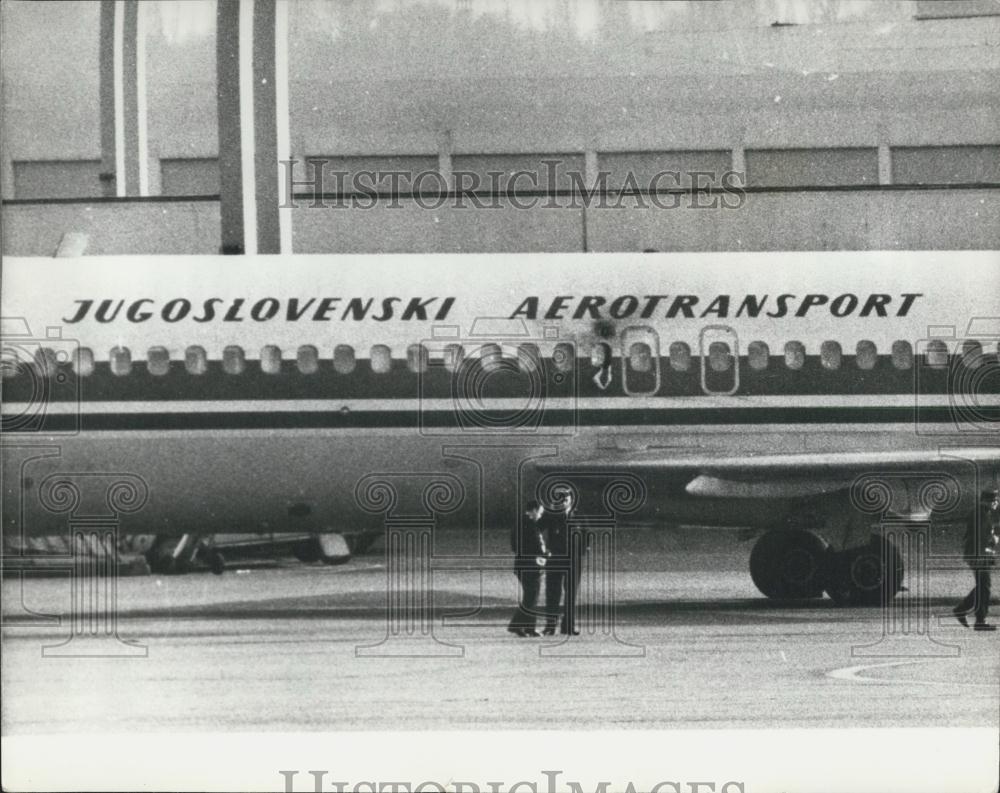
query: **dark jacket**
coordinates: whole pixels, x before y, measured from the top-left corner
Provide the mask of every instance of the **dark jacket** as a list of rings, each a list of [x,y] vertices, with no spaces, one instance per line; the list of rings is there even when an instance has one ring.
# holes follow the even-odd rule
[[[521,516],[519,524],[511,533],[511,549],[517,558],[533,558],[540,556],[545,556],[547,551],[545,540],[543,534],[548,513],[544,513],[539,521],[535,521],[526,514]]]
[[[580,535],[578,548],[584,552],[589,551],[589,532],[579,528],[571,529],[565,513],[547,513],[542,518],[549,518],[545,527],[549,550],[553,557],[560,556],[565,557],[569,555],[571,543],[571,535],[576,534]]]
[[[551,518],[546,523],[545,527],[549,550],[553,556],[566,556],[569,551],[569,533],[565,513],[546,513],[546,517]]]
[[[980,508],[978,515],[973,515],[967,523],[963,546],[963,555],[968,566],[973,569],[988,569],[996,564],[998,549],[1000,542],[1000,528],[997,524],[997,515],[987,508]]]

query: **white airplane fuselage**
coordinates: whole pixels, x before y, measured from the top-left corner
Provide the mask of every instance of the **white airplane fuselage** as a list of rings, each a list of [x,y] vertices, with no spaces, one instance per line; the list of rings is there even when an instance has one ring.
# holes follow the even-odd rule
[[[718,493],[689,487],[705,465],[682,468],[685,457],[846,452],[922,452],[932,459],[945,446],[996,446],[1000,389],[997,342],[1000,307],[1000,257],[980,252],[880,253],[211,257],[7,259],[3,275],[4,358],[3,531],[42,535],[64,533],[73,517],[109,513],[109,489],[121,478],[142,491],[140,508],[112,509],[120,532],[166,534],[231,532],[380,531],[390,520],[424,517],[436,526],[483,529],[510,527],[539,486],[538,461],[607,456],[609,477],[629,469],[630,454],[656,452],[682,465],[672,472],[643,473],[643,502],[620,522],[802,528],[838,523],[850,507],[846,494],[857,474],[724,478]],[[971,463],[951,516],[959,520],[973,509],[977,488],[996,476],[996,464]],[[894,474],[893,511],[916,510],[916,484]],[[58,488],[67,479],[76,483],[75,502]],[[435,481],[453,493],[428,496]]]

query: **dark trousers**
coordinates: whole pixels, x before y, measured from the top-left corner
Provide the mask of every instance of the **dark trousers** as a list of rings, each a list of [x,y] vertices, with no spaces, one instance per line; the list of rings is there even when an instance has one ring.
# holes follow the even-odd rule
[[[991,575],[989,569],[973,570],[975,581],[974,587],[955,609],[956,613],[968,613],[975,610],[976,623],[985,623],[988,612],[991,594]]]
[[[535,564],[534,557],[532,557],[529,568],[528,563],[520,564],[519,562],[515,568],[515,574],[520,582],[521,590],[521,600],[509,624],[511,629],[534,630],[538,613],[537,606],[541,585],[541,568]]]
[[[547,566],[545,594],[546,629],[554,630],[560,611],[560,603],[564,600],[562,632],[570,632],[575,630],[576,604],[583,563],[583,548],[576,548],[570,555],[551,558]]]

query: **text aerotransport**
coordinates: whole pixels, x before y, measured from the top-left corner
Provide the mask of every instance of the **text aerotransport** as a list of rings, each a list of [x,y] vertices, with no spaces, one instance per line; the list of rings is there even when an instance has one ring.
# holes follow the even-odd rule
[[[658,318],[694,318],[765,317],[769,318],[804,317],[814,310],[827,311],[834,317],[858,316],[863,317],[906,317],[921,293],[902,293],[897,296],[881,293],[862,295],[847,293],[834,296],[818,293],[807,294],[799,298],[796,294],[784,293],[776,296],[747,294],[741,297],[721,293],[708,300],[692,294],[623,295],[610,299],[604,296],[590,295],[581,297],[557,296],[544,305],[538,297],[526,297],[512,314],[510,318],[537,319],[625,319],[635,317],[643,319]]]

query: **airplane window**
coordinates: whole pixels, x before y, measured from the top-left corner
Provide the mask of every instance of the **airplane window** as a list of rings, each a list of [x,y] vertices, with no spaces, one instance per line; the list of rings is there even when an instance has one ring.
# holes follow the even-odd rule
[[[194,375],[202,375],[206,373],[207,369],[207,354],[203,347],[194,345],[187,348],[185,352],[185,367],[188,373]]]
[[[678,371],[688,371],[691,365],[691,354],[689,345],[684,342],[675,342],[670,345],[668,352],[670,365],[673,370]]]
[[[944,368],[948,366],[949,358],[949,351],[947,345],[941,340],[935,339],[928,342],[925,352],[925,359],[928,366],[934,368]]]
[[[50,377],[55,375],[57,370],[57,362],[55,352],[49,348],[40,348],[35,355],[35,363],[43,377]]]
[[[481,345],[479,352],[480,362],[484,371],[493,371],[500,367],[502,360],[502,350],[500,344],[490,343]]]
[[[962,347],[962,362],[967,368],[975,369],[982,365],[983,350],[980,342],[973,340],[964,340]]]
[[[801,369],[804,365],[805,361],[805,349],[803,343],[796,341],[791,341],[786,343],[784,352],[785,364],[788,369],[797,370]]]
[[[447,371],[455,371],[461,363],[464,357],[464,350],[461,344],[452,344],[445,345],[443,352],[444,364]]]
[[[408,367],[411,372],[423,372],[427,370],[428,354],[426,348],[420,344],[413,344],[408,347],[407,352],[407,363]]]
[[[728,371],[732,368],[733,358],[729,346],[726,342],[716,341],[709,344],[708,359],[709,368],[713,371],[718,372]]]
[[[73,357],[73,366],[74,370],[78,376],[89,376],[93,373],[94,367],[94,358],[92,350],[86,347],[82,347],[75,350]]]
[[[319,370],[319,360],[317,348],[311,345],[303,345],[298,348],[297,355],[297,365],[298,369],[301,374],[312,374]]]
[[[893,365],[896,369],[903,370],[908,370],[912,368],[913,356],[912,346],[908,341],[902,340],[893,341],[891,357]]]
[[[131,355],[129,349],[125,347],[114,347],[110,352],[110,367],[113,374],[117,376],[121,376],[128,375],[131,371]]]
[[[19,355],[5,349],[0,357],[0,384],[5,380],[17,377],[22,373],[24,367],[24,363]]]
[[[265,345],[261,351],[260,364],[262,372],[266,374],[280,374],[281,370],[281,350],[277,346],[271,345]]]
[[[865,370],[873,369],[877,361],[877,349],[875,344],[869,340],[863,340],[858,342],[856,349],[856,360],[858,368]]]
[[[169,373],[169,352],[165,347],[157,346],[149,349],[147,355],[147,369],[150,374],[156,376],[163,376]]]
[[[391,355],[390,348],[385,345],[374,345],[371,349],[370,356],[370,360],[372,371],[379,374],[389,373],[391,366]]]
[[[766,369],[769,363],[769,347],[765,342],[759,341],[753,341],[748,346],[748,363],[751,368],[758,371]]]
[[[591,356],[591,364],[595,367],[603,367],[611,362],[612,353],[610,345],[605,342],[599,342],[593,345]]]
[[[650,346],[644,342],[637,342],[632,344],[629,350],[629,363],[632,370],[644,373],[651,371],[652,367],[652,356]]]
[[[352,346],[348,345],[337,345],[334,350],[333,365],[336,372],[340,374],[349,374],[354,371],[356,364],[355,352]]]
[[[245,368],[245,355],[242,347],[234,345],[224,347],[223,354],[223,369],[227,374],[236,375],[241,374]]]
[[[541,355],[538,346],[533,343],[525,343],[518,346],[518,361],[519,367],[522,372],[538,371],[541,367]]]
[[[567,342],[561,342],[555,345],[553,352],[553,363],[558,371],[565,372],[572,370],[574,363],[574,350],[572,345]]]
[[[840,368],[842,361],[842,349],[840,344],[835,341],[824,341],[821,346],[821,362],[823,367],[828,370],[836,370]]]

